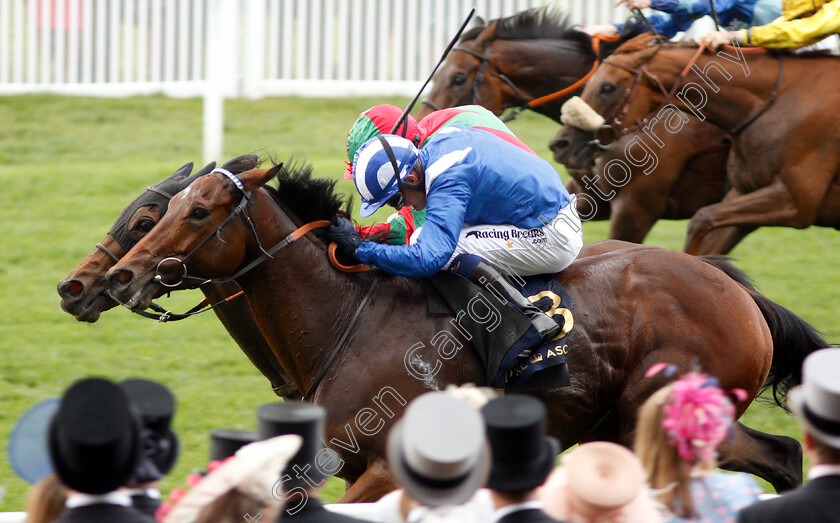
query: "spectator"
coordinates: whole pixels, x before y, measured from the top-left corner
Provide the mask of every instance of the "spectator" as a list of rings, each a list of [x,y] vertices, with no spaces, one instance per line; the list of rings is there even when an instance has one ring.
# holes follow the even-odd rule
[[[238,449],[233,457],[227,459],[203,478],[176,503],[163,519],[164,523],[238,523],[261,520],[270,521],[280,512],[281,505],[273,496],[275,483],[289,460],[301,447],[302,437],[295,435],[284,435],[248,444]]]
[[[121,388],[140,415],[143,426],[144,454],[127,491],[131,498],[133,507],[143,513],[153,517],[161,502],[161,497],[157,483],[171,471],[177,459],[179,448],[178,438],[171,428],[172,419],[175,411],[175,398],[166,387],[153,381],[142,379],[129,379],[120,383]]]
[[[326,477],[335,474],[343,463],[333,451],[324,448],[323,443],[326,413],[324,409],[313,404],[296,401],[286,401],[262,405],[258,410],[259,426],[257,433],[260,440],[279,435],[296,434],[303,438],[301,448],[291,459],[283,474],[279,475],[274,471],[278,489],[278,498],[287,503],[276,521],[331,523],[355,522],[360,520],[328,511],[317,499],[318,492],[326,485]]]
[[[546,513],[557,519],[567,520],[572,523],[656,523],[664,520],[645,481],[645,473],[640,461],[631,451],[615,443],[603,442],[583,443],[563,458],[563,466],[553,471],[546,482],[539,490],[539,498],[542,502]]]
[[[805,452],[812,464],[808,474],[808,482],[803,486],[779,497],[758,503],[741,511],[738,518],[739,523],[761,522],[765,523],[800,521],[811,523],[836,522],[840,517],[840,380],[840,349],[833,348],[820,350],[808,356],[803,363],[803,385],[792,389],[789,396],[791,408],[802,426]]]
[[[233,455],[242,447],[251,443],[258,441],[257,432],[232,429],[217,429],[211,431],[210,456],[210,462],[218,461],[220,462]]]
[[[730,436],[735,409],[732,403],[717,385],[717,380],[699,372],[690,372],[652,395],[641,407],[636,430],[635,451],[646,470],[651,487],[661,492],[659,499],[674,516],[673,521],[733,522],[740,509],[757,501],[761,490],[750,475],[717,472],[715,455],[718,445]]]
[[[529,396],[513,394],[489,401],[482,410],[492,453],[492,467],[487,485],[491,492],[495,510],[492,521],[499,523],[533,522],[558,522],[543,512],[541,503],[537,496],[537,489],[546,479],[554,467],[555,459],[560,450],[560,444],[556,439],[546,436],[545,428],[546,412],[544,405],[538,400]]]
[[[490,497],[490,491],[482,488],[477,490],[473,496],[457,508],[453,507],[445,507],[437,509],[423,505],[402,488],[387,494],[377,501],[378,515],[383,523],[404,523],[408,521],[440,521],[457,517],[460,521],[467,520],[484,521],[490,518],[493,511],[493,501]],[[445,392],[451,396],[465,402],[478,412],[488,401],[497,395],[496,391],[488,387],[477,387],[472,383],[467,383],[463,385],[448,385]]]
[[[25,512],[27,516],[23,523],[48,523],[57,519],[60,514],[64,511],[67,498],[67,491],[66,486],[62,485],[55,473],[50,473],[38,482],[30,491],[27,500]]]
[[[77,382],[67,389],[49,427],[48,444],[50,457],[55,471],[61,481],[69,490],[67,509],[56,521],[64,523],[107,521],[113,523],[147,523],[155,520],[132,509],[128,494],[118,490],[128,484],[141,461],[143,441],[139,420],[125,394],[119,386],[109,380],[98,378],[88,378]]]
[[[378,503],[379,515],[384,523],[426,522],[433,521],[481,522],[490,519],[492,512],[492,500],[487,489],[478,489],[484,482],[489,471],[489,449],[486,445],[483,424],[478,411],[496,392],[491,389],[468,384],[460,387],[450,385],[445,392],[428,393],[413,401],[401,422],[393,427],[389,436],[388,459],[392,471],[403,488],[386,495]],[[467,468],[470,461],[475,461],[471,472],[458,481],[445,485],[439,483],[447,461],[451,462],[461,460]],[[439,449],[448,448],[452,453],[445,459]],[[454,449],[448,445],[453,441],[458,441],[460,446]]]

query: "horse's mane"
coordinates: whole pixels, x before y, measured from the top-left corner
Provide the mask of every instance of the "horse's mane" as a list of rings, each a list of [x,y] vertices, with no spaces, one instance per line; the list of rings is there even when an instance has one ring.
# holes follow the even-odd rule
[[[505,17],[494,19],[485,24],[478,23],[466,31],[460,40],[462,42],[473,40],[485,29],[495,23],[496,27],[495,39],[508,40],[555,38],[564,38],[569,31],[578,32],[571,29],[567,16],[557,9],[549,6],[544,6],[537,8],[533,8]]]
[[[337,181],[323,178],[316,178],[312,176],[313,169],[311,165],[290,159],[282,164],[276,178],[276,187],[264,186],[271,196],[282,206],[291,212],[304,223],[319,220],[332,220],[340,211],[352,214],[352,198],[347,198],[335,189]]]
[[[491,20],[487,23],[478,23],[466,31],[460,40],[461,43],[476,39],[480,33],[492,24],[496,24],[494,39],[508,40],[552,39],[576,41],[580,43],[585,51],[594,55],[590,36],[572,26],[569,21],[568,16],[558,9],[550,6],[543,6],[522,11],[516,14]]]

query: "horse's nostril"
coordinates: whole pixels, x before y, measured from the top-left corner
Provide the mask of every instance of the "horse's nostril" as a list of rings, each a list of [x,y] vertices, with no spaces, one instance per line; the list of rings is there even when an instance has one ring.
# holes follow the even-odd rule
[[[83,293],[84,289],[84,285],[81,281],[77,280],[71,280],[60,284],[59,289],[59,293],[62,297],[67,298],[74,298],[79,296]]]
[[[557,152],[563,151],[570,145],[568,140],[563,139],[561,140],[554,140],[550,145],[551,150]]]
[[[121,270],[115,273],[114,278],[117,282],[121,284],[125,284],[129,282],[133,279],[133,272],[128,270]]]

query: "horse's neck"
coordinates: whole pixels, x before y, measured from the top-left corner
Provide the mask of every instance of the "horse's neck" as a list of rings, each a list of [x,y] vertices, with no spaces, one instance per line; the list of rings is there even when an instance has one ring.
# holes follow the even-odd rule
[[[352,277],[339,273],[330,267],[323,244],[309,234],[273,254],[274,259],[267,260],[236,280],[245,292],[248,303],[261,330],[277,358],[300,390],[306,390],[326,358],[329,351],[338,341],[364,291],[358,277]],[[269,249],[283,239],[288,233],[297,228],[289,218],[263,193],[258,212],[251,213],[257,233],[265,249]],[[260,252],[255,240],[250,238],[245,264],[259,256]]]
[[[497,43],[500,64],[499,71],[510,79],[519,91],[523,98],[528,101],[554,93],[572,84],[587,74],[594,65],[594,61],[591,55],[583,51],[580,43],[572,40],[559,40],[539,39],[537,40],[502,40]],[[534,110],[559,122],[561,105],[572,94],[556,101],[535,107]],[[508,106],[519,105],[523,100],[512,100]]]
[[[676,60],[677,67],[673,63],[668,65],[664,85],[666,89],[672,90],[675,82],[679,81],[675,98],[670,101],[689,115],[699,116],[722,129],[731,130],[747,122],[768,103],[777,84],[779,72],[779,61],[769,55],[740,55],[734,51],[721,50],[714,57],[706,53],[701,55],[683,79],[679,79],[680,74],[696,50],[688,48],[680,51],[680,59]],[[705,105],[698,107],[702,100],[705,100]]]

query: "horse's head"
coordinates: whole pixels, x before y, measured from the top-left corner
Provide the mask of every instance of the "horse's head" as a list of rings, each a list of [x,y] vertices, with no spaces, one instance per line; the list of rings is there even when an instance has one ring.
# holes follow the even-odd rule
[[[96,322],[102,313],[118,304],[108,296],[105,275],[110,268],[144,236],[155,226],[166,211],[172,196],[188,185],[199,176],[210,171],[216,164],[211,164],[191,176],[193,163],[188,163],[156,185],[149,187],[123,210],[102,242],[72,271],[58,283],[57,289],[61,299],[61,308],[81,321]]]
[[[215,162],[206,166],[196,173],[191,174],[193,163],[188,163],[157,184],[148,188],[123,210],[104,239],[93,252],[62,280],[58,283],[58,292],[61,297],[61,308],[81,321],[96,322],[101,313],[118,305],[108,294],[107,272],[126,253],[156,225],[167,211],[171,198],[201,176],[211,171],[215,166]],[[240,172],[255,167],[260,162],[257,155],[245,155],[234,159],[225,164],[225,168],[234,172]]]
[[[491,63],[492,44],[496,40],[497,21],[492,21],[488,27],[481,18],[477,18],[472,27],[465,34],[443,63],[434,77],[434,84],[428,97],[422,100],[423,104],[418,113],[419,120],[436,110],[464,105],[479,104],[498,115],[503,109],[503,92],[507,86],[498,74],[496,63]]]
[[[612,142],[625,130],[638,125],[662,101],[664,96],[657,77],[647,67],[662,47],[658,36],[647,33],[630,40],[617,49],[613,55],[602,63],[585,87],[580,100],[570,100],[563,109],[563,127],[551,141],[550,146],[557,161],[571,167],[581,167],[600,150],[598,145],[605,146]]]
[[[281,165],[268,169],[252,169],[229,177],[218,169],[198,179],[186,189],[171,199],[168,211],[155,228],[141,240],[113,267],[108,271],[107,278],[111,294],[116,300],[134,310],[148,308],[153,298],[174,287],[182,288],[195,286],[206,280],[230,276],[245,258],[250,229],[249,205],[256,195],[252,193],[276,175]]]

